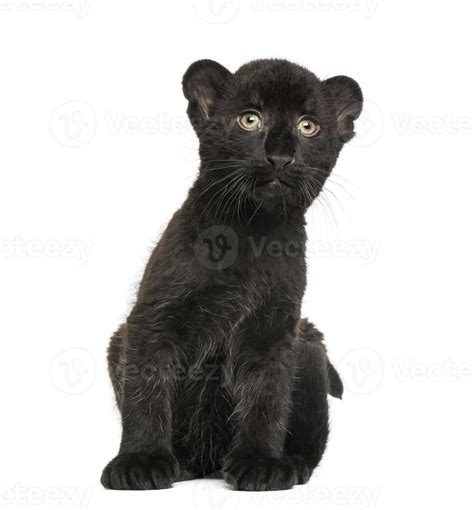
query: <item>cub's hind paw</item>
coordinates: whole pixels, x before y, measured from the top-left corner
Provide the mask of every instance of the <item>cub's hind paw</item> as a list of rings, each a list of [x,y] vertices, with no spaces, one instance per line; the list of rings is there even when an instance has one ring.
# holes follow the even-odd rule
[[[309,465],[302,457],[298,456],[292,456],[290,459],[295,468],[297,475],[297,484],[306,484],[309,480],[312,474],[313,470]]]
[[[159,453],[150,455],[137,453],[127,454],[120,454],[116,457],[107,465],[102,474],[101,481],[102,485],[108,489],[123,490],[149,490],[169,488],[179,477],[179,466],[174,456],[170,453],[163,453]]]
[[[242,456],[231,454],[227,457],[224,465],[223,472],[225,481],[236,490],[255,491],[284,490],[292,488],[298,481],[298,475],[293,464],[284,459],[255,456]]]

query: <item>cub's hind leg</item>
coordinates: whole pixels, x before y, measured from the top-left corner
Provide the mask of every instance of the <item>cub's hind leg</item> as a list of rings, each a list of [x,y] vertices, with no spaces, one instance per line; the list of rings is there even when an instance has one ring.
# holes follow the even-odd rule
[[[109,373],[114,391],[118,408],[121,410],[122,406],[123,390],[123,386],[125,373],[127,336],[127,326],[124,322],[113,335],[110,341],[107,358]]]
[[[296,468],[298,475],[298,483],[302,484],[308,481],[313,471],[320,461],[325,451],[329,433],[328,394],[338,397],[342,396],[342,383],[336,371],[329,361],[323,341],[323,335],[310,323],[305,319],[300,322],[299,328],[300,332],[298,344],[298,365],[292,399],[292,407],[289,426],[289,431],[285,445],[285,452]]]

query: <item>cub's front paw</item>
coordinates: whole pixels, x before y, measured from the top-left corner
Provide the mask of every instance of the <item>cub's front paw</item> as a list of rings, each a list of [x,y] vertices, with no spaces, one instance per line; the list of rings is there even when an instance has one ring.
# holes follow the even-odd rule
[[[137,453],[125,454],[120,454],[109,463],[104,470],[101,478],[101,482],[104,487],[108,489],[123,490],[148,490],[169,488],[173,482],[177,480],[179,475],[179,465],[172,453],[164,452],[159,453],[150,455]]]
[[[284,459],[249,455],[231,454],[225,459],[223,470],[224,480],[235,489],[239,490],[254,491],[279,490],[284,490],[292,488],[298,481],[298,476],[294,464]]]

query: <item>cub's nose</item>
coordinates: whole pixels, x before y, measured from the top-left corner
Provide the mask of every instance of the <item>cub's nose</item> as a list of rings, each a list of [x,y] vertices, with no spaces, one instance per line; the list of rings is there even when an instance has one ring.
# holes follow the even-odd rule
[[[295,163],[295,159],[293,156],[277,155],[273,155],[271,156],[267,156],[266,158],[267,162],[271,164],[274,168],[274,169],[278,171],[282,170],[286,167],[290,166]]]

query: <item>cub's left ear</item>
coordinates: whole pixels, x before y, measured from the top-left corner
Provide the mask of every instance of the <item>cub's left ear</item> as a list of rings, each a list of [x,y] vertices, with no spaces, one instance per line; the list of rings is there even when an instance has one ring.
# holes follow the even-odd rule
[[[182,82],[183,92],[186,98],[189,102],[187,112],[195,129],[204,121],[208,120],[212,112],[216,99],[220,97],[233,74],[218,63],[212,60],[200,60],[193,63],[188,69],[184,75]]]
[[[338,131],[342,141],[347,143],[354,135],[354,122],[359,116],[362,110],[363,102],[363,97],[361,89],[355,80],[345,76],[336,76],[324,81],[323,83],[328,91],[333,100],[337,118]]]

